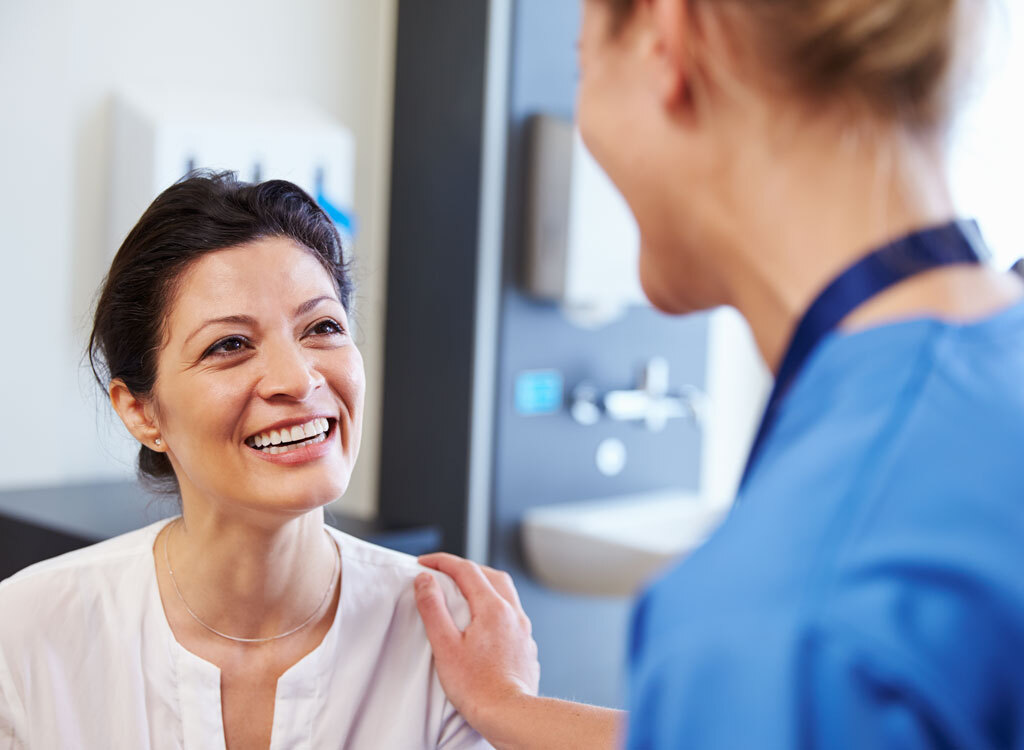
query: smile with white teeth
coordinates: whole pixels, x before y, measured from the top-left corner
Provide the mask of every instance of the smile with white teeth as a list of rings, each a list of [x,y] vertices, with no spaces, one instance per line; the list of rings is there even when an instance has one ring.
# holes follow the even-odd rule
[[[257,434],[246,439],[246,444],[263,452],[271,454],[286,453],[301,447],[322,442],[326,439],[330,426],[329,419],[319,417],[313,419],[306,423],[289,428],[285,428]]]

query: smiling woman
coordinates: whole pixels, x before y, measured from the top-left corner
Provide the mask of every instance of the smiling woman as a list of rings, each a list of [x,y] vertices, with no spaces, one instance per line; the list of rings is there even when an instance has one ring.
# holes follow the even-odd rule
[[[410,558],[360,541],[325,527],[322,508],[345,492],[359,448],[365,383],[361,356],[349,333],[348,311],[352,288],[336,228],[310,197],[289,182],[240,183],[230,174],[195,174],[166,190],[147,210],[116,255],[98,303],[89,352],[94,372],[128,430],[139,442],[139,478],[181,498],[181,516],[29,568],[0,585],[0,739],[15,747],[487,747],[446,701],[414,603],[412,581],[422,569]],[[438,578],[463,625],[469,611],[449,579]]]
[[[237,183],[230,175],[213,175],[182,181],[157,198],[126,238],[111,267],[98,304],[88,353],[98,382],[105,390],[112,381],[120,381],[131,394],[152,395],[158,374],[158,354],[163,350],[180,352],[207,366],[216,357],[246,346],[245,336],[225,336],[232,325],[252,327],[257,318],[239,311],[237,305],[248,297],[226,297],[224,284],[252,282],[252,278],[233,277],[227,255],[206,257],[213,251],[233,248],[236,264],[260,266],[253,254],[237,251],[267,242],[293,245],[307,266],[319,266],[316,288],[327,291],[326,298],[348,310],[352,291],[351,277],[345,267],[340,240],[332,224],[314,202],[294,185],[279,180],[253,186]],[[156,450],[151,440],[140,440],[139,473],[153,487],[176,492],[178,481],[167,450]],[[182,337],[171,342],[172,327],[167,312],[175,313],[187,330],[173,331]],[[192,279],[195,294],[181,296],[181,289]],[[202,306],[212,301],[220,302],[222,310]],[[253,288],[237,288],[240,295],[257,291]],[[199,352],[193,351],[201,341],[205,344]],[[255,306],[264,300],[254,299],[248,303]],[[196,279],[196,269],[207,272]],[[208,261],[200,269],[198,260]],[[292,270],[300,274],[311,269]]]
[[[291,237],[259,236],[242,244],[202,254],[181,272],[167,298],[170,307],[154,333],[160,346],[153,362],[152,384],[146,392],[131,388],[112,365],[109,389],[113,405],[140,443],[140,472],[175,482],[184,499],[196,494],[217,499],[224,507],[308,511],[344,494],[359,446],[364,384],[362,360],[349,335],[344,292],[347,279],[340,265],[330,274],[332,258],[319,256]],[[316,446],[305,445],[304,426],[318,419],[328,422],[328,440]],[[124,321],[115,321],[97,330],[97,342],[117,340]],[[278,452],[257,451],[250,442],[264,432],[278,443]],[[280,465],[290,465],[294,471],[280,472]]]

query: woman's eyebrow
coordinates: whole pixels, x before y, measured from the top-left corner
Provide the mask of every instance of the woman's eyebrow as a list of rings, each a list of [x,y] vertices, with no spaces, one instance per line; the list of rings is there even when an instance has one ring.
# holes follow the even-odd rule
[[[253,327],[257,326],[254,318],[250,316],[241,314],[235,314],[206,320],[187,337],[183,345],[184,346],[201,331],[212,324],[225,323],[243,325]],[[322,295],[322,296],[311,299],[301,304],[294,312],[294,317],[298,317],[309,312],[323,301],[331,301],[338,302],[335,297],[328,295]]]
[[[331,301],[335,302],[339,301],[333,296],[329,295],[324,295],[309,300],[301,304],[294,312],[294,317],[298,317],[307,313],[313,309],[319,304],[324,301]]]
[[[210,319],[204,322],[189,335],[184,341],[183,346],[187,346],[190,340],[205,328],[211,325],[221,323],[228,323],[256,327],[256,322],[254,318],[246,315],[237,314]]]

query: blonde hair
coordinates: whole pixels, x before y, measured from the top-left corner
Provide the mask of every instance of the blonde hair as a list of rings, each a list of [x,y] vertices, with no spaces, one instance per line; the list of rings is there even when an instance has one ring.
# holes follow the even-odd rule
[[[949,118],[954,61],[959,33],[959,0],[679,0],[701,10],[726,12],[745,21],[742,44],[770,77],[811,104],[826,102],[858,103],[884,121],[898,122],[916,130],[932,130],[945,126]],[[613,9],[617,26],[625,22],[637,0],[604,0]]]

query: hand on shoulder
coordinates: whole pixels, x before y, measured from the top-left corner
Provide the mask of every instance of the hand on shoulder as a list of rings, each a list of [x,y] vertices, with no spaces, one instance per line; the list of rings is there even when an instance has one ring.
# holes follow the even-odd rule
[[[505,706],[513,704],[523,696],[536,696],[539,684],[540,669],[530,621],[523,609],[511,578],[508,574],[446,553],[437,553],[419,558],[421,564],[450,576],[460,588],[468,603],[471,620],[463,632],[457,627],[446,604],[441,586],[430,573],[422,573],[416,580],[416,602],[435,656],[438,675],[453,706],[481,733],[488,736],[495,717],[503,714]]]

